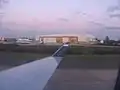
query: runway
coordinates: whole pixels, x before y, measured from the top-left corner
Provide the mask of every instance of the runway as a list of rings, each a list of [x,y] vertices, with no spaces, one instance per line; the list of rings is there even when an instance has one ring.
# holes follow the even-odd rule
[[[75,69],[67,69],[61,70],[63,69],[57,69],[53,76],[52,77],[49,81],[44,90],[113,90],[116,78],[117,72],[117,70],[91,70]]]
[[[115,82],[117,74],[118,67],[120,60],[120,55],[69,55],[64,58],[64,59],[60,64],[51,78],[48,82],[44,90],[113,90],[113,89]],[[3,54],[1,54],[1,65],[0,69],[3,70],[8,68],[12,65],[18,63],[18,61],[22,62],[25,60],[20,60],[22,59],[16,61],[16,58],[12,58],[15,56],[18,57],[18,55],[17,54],[13,54],[13,56],[9,57],[9,55],[5,54],[7,56],[3,58]],[[27,57],[31,58],[35,58],[30,54],[30,55],[25,54],[26,57],[25,58]],[[37,55],[36,57],[40,56],[41,55]],[[22,56],[22,54],[19,55]],[[2,62],[3,61],[5,62]]]
[[[87,60],[87,58],[83,56],[82,58],[78,57],[75,58],[74,56],[70,57],[67,57],[67,60],[63,61],[57,69],[51,78],[48,82],[44,90],[113,90],[114,88],[115,82],[117,77],[118,67],[119,59],[118,57],[110,58],[110,56],[104,56],[104,58],[103,60],[101,56],[100,59],[97,55],[97,58],[91,59],[89,56]]]

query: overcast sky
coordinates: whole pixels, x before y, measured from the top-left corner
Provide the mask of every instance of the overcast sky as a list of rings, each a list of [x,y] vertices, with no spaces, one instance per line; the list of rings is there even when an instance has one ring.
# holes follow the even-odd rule
[[[110,36],[115,38],[119,38],[120,28],[120,5],[118,0],[9,0],[9,3],[5,4],[2,11],[0,12],[4,12],[4,16],[2,20],[2,28],[0,33],[2,33],[0,35],[30,35],[45,34],[64,33],[88,33],[93,34],[100,37],[107,35],[111,35]]]

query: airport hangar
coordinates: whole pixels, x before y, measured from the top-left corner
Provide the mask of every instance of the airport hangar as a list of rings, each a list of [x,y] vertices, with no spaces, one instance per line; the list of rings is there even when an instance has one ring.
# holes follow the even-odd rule
[[[53,34],[51,35],[38,35],[36,38],[37,41],[41,43],[48,44],[46,43],[50,43],[53,44],[51,43],[56,44],[60,44],[68,42],[72,44],[86,43],[95,42],[95,37],[91,35],[85,34],[80,35],[82,34]]]

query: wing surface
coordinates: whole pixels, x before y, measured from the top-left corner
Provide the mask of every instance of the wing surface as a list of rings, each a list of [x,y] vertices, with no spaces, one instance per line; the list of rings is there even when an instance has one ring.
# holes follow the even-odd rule
[[[52,56],[44,58],[40,60],[35,61],[30,63],[19,66],[8,70],[2,71],[0,73],[0,90],[43,90],[48,81],[56,69],[63,57],[63,56],[67,50],[69,46],[70,45],[64,45],[60,47]]]

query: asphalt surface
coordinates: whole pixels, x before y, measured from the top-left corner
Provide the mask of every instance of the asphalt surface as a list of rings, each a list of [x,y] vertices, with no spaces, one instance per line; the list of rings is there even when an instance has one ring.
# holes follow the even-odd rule
[[[66,58],[68,59],[62,62],[48,82],[44,90],[114,90],[115,83],[116,81],[119,63],[119,57],[115,56],[104,56],[104,59],[101,57],[97,58],[99,57],[93,59],[89,57],[87,58],[83,56],[82,58],[75,56],[77,57],[72,56],[72,57],[70,56]],[[70,61],[71,60],[73,61]],[[104,64],[103,62],[104,61]]]
[[[71,55],[64,58],[64,59],[58,67],[53,75],[48,82],[44,90],[113,90],[117,76],[117,73],[120,60],[120,55],[100,55],[94,56],[90,55],[86,56],[76,55]],[[19,62],[20,60],[20,63],[24,61],[21,61],[23,58],[17,61],[15,61],[16,59],[17,58],[9,57],[9,55],[5,54],[6,57],[3,58],[3,54],[1,54],[1,62],[0,69],[3,70],[12,67],[12,65]],[[16,54],[12,55],[18,57],[19,55],[15,55]],[[7,62],[11,62],[10,59],[12,60],[12,64]],[[24,58],[26,61],[26,57]],[[26,54],[24,55],[27,56]],[[30,55],[29,55],[28,56],[32,56]],[[20,57],[21,55],[20,53]],[[12,56],[11,54],[10,56]],[[36,57],[38,57],[37,55]]]
[[[113,90],[115,83],[117,72],[117,70],[90,70],[72,69],[68,70],[68,69],[63,70],[57,69],[56,71],[49,81],[44,90]]]

